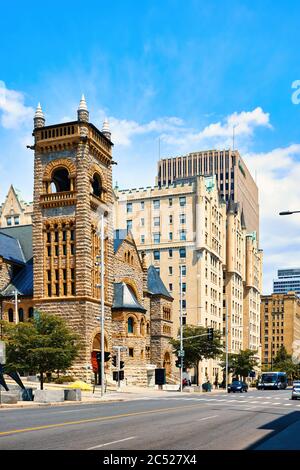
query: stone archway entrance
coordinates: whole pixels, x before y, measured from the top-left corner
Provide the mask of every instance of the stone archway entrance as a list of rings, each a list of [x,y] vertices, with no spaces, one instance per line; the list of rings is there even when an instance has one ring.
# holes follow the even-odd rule
[[[91,359],[91,360],[93,371],[95,375],[95,383],[99,384],[101,383],[100,378],[100,376],[98,366],[97,355],[101,350],[101,340],[100,333],[97,333],[94,337],[92,344]],[[105,352],[109,352],[108,346],[108,342],[105,334],[104,341],[104,348]],[[109,372],[109,361],[108,361],[104,363],[104,370],[105,374]]]
[[[168,353],[167,351],[164,355],[163,365],[163,369],[164,367],[166,371],[166,376],[167,378],[171,376],[171,359],[169,351]]]

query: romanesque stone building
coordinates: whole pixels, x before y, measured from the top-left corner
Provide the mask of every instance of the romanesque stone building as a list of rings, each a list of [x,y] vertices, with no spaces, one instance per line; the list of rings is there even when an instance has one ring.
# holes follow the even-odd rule
[[[105,350],[114,354],[113,346],[126,346],[125,371],[127,383],[142,384],[152,383],[151,373],[157,367],[166,367],[168,376],[171,381],[173,363],[171,346],[169,340],[172,335],[172,298],[160,279],[154,267],[147,268],[143,255],[139,254],[132,236],[125,231],[113,230],[112,207],[113,203],[112,180],[112,142],[107,120],[103,125],[102,132],[89,122],[89,112],[83,95],[79,105],[77,120],[68,123],[46,126],[43,112],[39,104],[34,118],[34,182],[33,225],[0,229],[0,289],[3,317],[9,321],[23,321],[33,316],[33,309],[61,316],[81,336],[82,350],[72,369],[74,375],[86,380],[91,378],[89,369],[93,358],[100,349],[100,315],[101,311],[99,258],[104,254]],[[9,309],[10,296],[27,303],[28,314],[18,317],[18,313]],[[104,253],[101,253],[100,232],[100,220],[104,217]],[[111,377],[112,367],[110,361],[105,364],[107,377]]]

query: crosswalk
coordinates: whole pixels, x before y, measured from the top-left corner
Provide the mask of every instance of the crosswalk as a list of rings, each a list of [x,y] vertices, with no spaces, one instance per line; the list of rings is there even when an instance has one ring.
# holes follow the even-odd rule
[[[259,396],[251,396],[243,395],[237,396],[231,395],[233,396],[227,396],[227,398],[217,397],[188,397],[184,396],[180,397],[154,397],[156,396],[150,397],[148,396],[136,398],[136,400],[145,400],[168,401],[192,402],[204,404],[223,405],[238,405],[256,408],[259,407],[265,407],[269,405],[269,407],[283,407],[281,406],[300,408],[300,401],[292,401],[289,397],[285,396],[279,397],[275,397],[263,395]]]

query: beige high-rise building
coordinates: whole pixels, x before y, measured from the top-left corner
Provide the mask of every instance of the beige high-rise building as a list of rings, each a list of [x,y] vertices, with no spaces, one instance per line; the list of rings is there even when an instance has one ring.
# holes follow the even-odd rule
[[[4,202],[0,207],[0,227],[10,227],[22,225],[32,225],[33,206],[33,202],[25,202],[22,198],[19,192],[11,185],[9,189],[8,193]]]
[[[133,233],[139,251],[144,251],[149,262],[154,264],[165,284],[174,298],[174,327],[173,336],[177,334],[179,323],[180,293],[180,266],[183,266],[183,301],[184,323],[212,327],[225,333],[227,312],[228,318],[228,352],[239,352],[239,350],[249,348],[260,351],[260,299],[262,254],[257,245],[256,233],[248,233],[243,210],[231,200],[227,207],[218,190],[217,180],[216,176],[198,176],[186,181],[173,183],[167,186],[123,190],[115,189],[114,226],[129,230]],[[221,380],[218,361],[210,361],[202,362],[200,381],[205,380],[205,374],[213,382],[217,373]]]
[[[292,355],[297,361],[300,361],[300,300],[294,291],[286,294],[277,294],[265,295],[261,297],[261,326],[262,348],[262,364],[266,366],[272,366],[275,357],[281,346],[285,347],[288,353]]]
[[[199,175],[216,175],[218,187],[221,195],[227,203],[231,199],[240,205],[243,210],[248,231],[255,231],[259,237],[259,215],[258,188],[241,156],[237,150],[213,150],[193,152],[186,155],[170,158],[161,159],[158,163],[158,173],[156,181],[159,186],[163,186]]]

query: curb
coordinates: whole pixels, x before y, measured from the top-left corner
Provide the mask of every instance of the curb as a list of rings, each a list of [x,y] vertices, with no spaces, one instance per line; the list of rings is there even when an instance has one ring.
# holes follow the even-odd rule
[[[95,404],[117,402],[126,401],[126,399],[124,398],[116,398],[114,399],[107,399],[102,401],[101,399],[92,401],[60,402],[54,403],[56,402],[48,403],[34,403],[33,405],[17,404],[13,405],[15,404],[0,405],[0,409],[2,410],[9,409],[16,409],[23,408],[31,409],[41,407],[49,407],[76,405]]]

